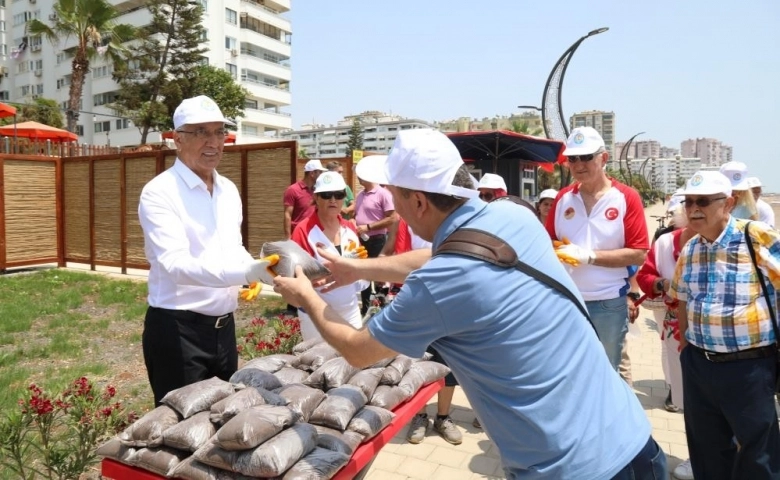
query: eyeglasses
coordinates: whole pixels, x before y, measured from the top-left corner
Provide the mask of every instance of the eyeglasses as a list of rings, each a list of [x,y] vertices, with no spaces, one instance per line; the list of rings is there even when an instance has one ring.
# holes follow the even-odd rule
[[[320,198],[327,200],[334,198],[337,200],[342,200],[347,197],[346,196],[346,192],[342,191],[337,191],[333,192],[321,192],[317,194]]]
[[[686,208],[691,208],[694,204],[701,208],[705,208],[711,205],[713,202],[726,199],[726,195],[721,197],[711,199],[706,197],[702,197],[694,199],[690,198],[686,198],[683,202]]]
[[[223,139],[227,137],[230,131],[223,129],[219,129],[212,132],[202,128],[193,131],[179,130],[176,131],[180,133],[185,133],[193,135],[196,139],[207,139],[213,136],[217,137],[219,139]]]
[[[595,158],[594,157],[604,152],[594,152],[596,153],[585,155],[578,155],[568,156],[566,157],[569,163],[575,163],[579,161],[583,162],[587,162],[591,161]]]
[[[487,202],[491,201],[494,197],[494,194],[490,193],[480,193],[479,196],[479,198]]]

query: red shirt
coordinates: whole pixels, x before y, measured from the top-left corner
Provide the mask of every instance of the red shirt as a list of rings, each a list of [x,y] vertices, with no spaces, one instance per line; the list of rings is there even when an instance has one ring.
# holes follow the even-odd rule
[[[296,226],[315,212],[315,206],[313,203],[313,191],[301,180],[291,185],[285,190],[283,198],[283,205],[286,207],[293,207],[291,219],[291,233],[295,231]]]

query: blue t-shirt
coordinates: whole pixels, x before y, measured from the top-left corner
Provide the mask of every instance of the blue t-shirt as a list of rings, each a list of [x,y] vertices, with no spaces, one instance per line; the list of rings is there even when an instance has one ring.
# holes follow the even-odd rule
[[[538,281],[514,269],[503,268],[465,256],[451,254],[434,257],[424,267],[411,273],[395,300],[368,323],[370,334],[388,348],[413,357],[420,357],[431,344],[449,365],[489,435],[498,447],[507,478],[545,478],[610,479],[638,454],[650,437],[651,427],[634,393],[612,368],[592,327],[570,300]],[[579,297],[576,287],[554,253],[548,235],[531,211],[510,202],[485,203],[474,198],[453,212],[437,230],[433,244],[434,251],[448,235],[461,226],[485,230],[509,242],[520,259],[559,281]]]

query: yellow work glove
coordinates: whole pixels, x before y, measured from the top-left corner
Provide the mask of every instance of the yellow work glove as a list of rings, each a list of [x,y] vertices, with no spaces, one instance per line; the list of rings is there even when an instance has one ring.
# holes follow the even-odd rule
[[[365,248],[361,245],[357,244],[353,241],[349,241],[346,247],[342,256],[345,258],[356,258],[363,259],[368,258],[368,254]]]
[[[240,289],[239,297],[245,301],[252,301],[258,296],[262,289],[262,283],[258,282],[254,282],[249,285],[249,288],[243,289],[245,288]]]
[[[274,254],[257,260],[254,260],[247,265],[245,272],[246,281],[250,285],[254,283],[261,282],[269,285],[273,285],[273,278],[277,275],[273,268],[279,261],[279,255]]]
[[[572,266],[576,267],[582,264],[591,264],[595,259],[595,254],[592,250],[572,244],[564,237],[562,245],[556,247],[555,252],[561,262]]]

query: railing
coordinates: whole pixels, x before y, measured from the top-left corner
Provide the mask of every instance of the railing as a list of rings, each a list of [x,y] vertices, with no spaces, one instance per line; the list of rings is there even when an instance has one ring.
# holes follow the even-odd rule
[[[272,9],[253,0],[240,0],[243,2],[252,4],[254,6],[269,12],[274,15],[279,16],[280,16],[280,13]]]
[[[248,107],[244,107],[248,110],[251,110],[259,112],[282,116],[289,117],[292,115],[288,112],[284,112],[267,109],[261,109]]]
[[[241,54],[245,54],[253,57],[260,61],[279,66],[284,67],[290,69],[290,64],[289,60],[282,60],[280,61],[270,60],[267,58],[263,57],[258,53],[251,49],[247,48],[241,48],[240,51]]]
[[[289,92],[289,87],[284,87],[254,79],[250,79],[246,74],[241,74],[241,81],[255,84],[287,92]]]

